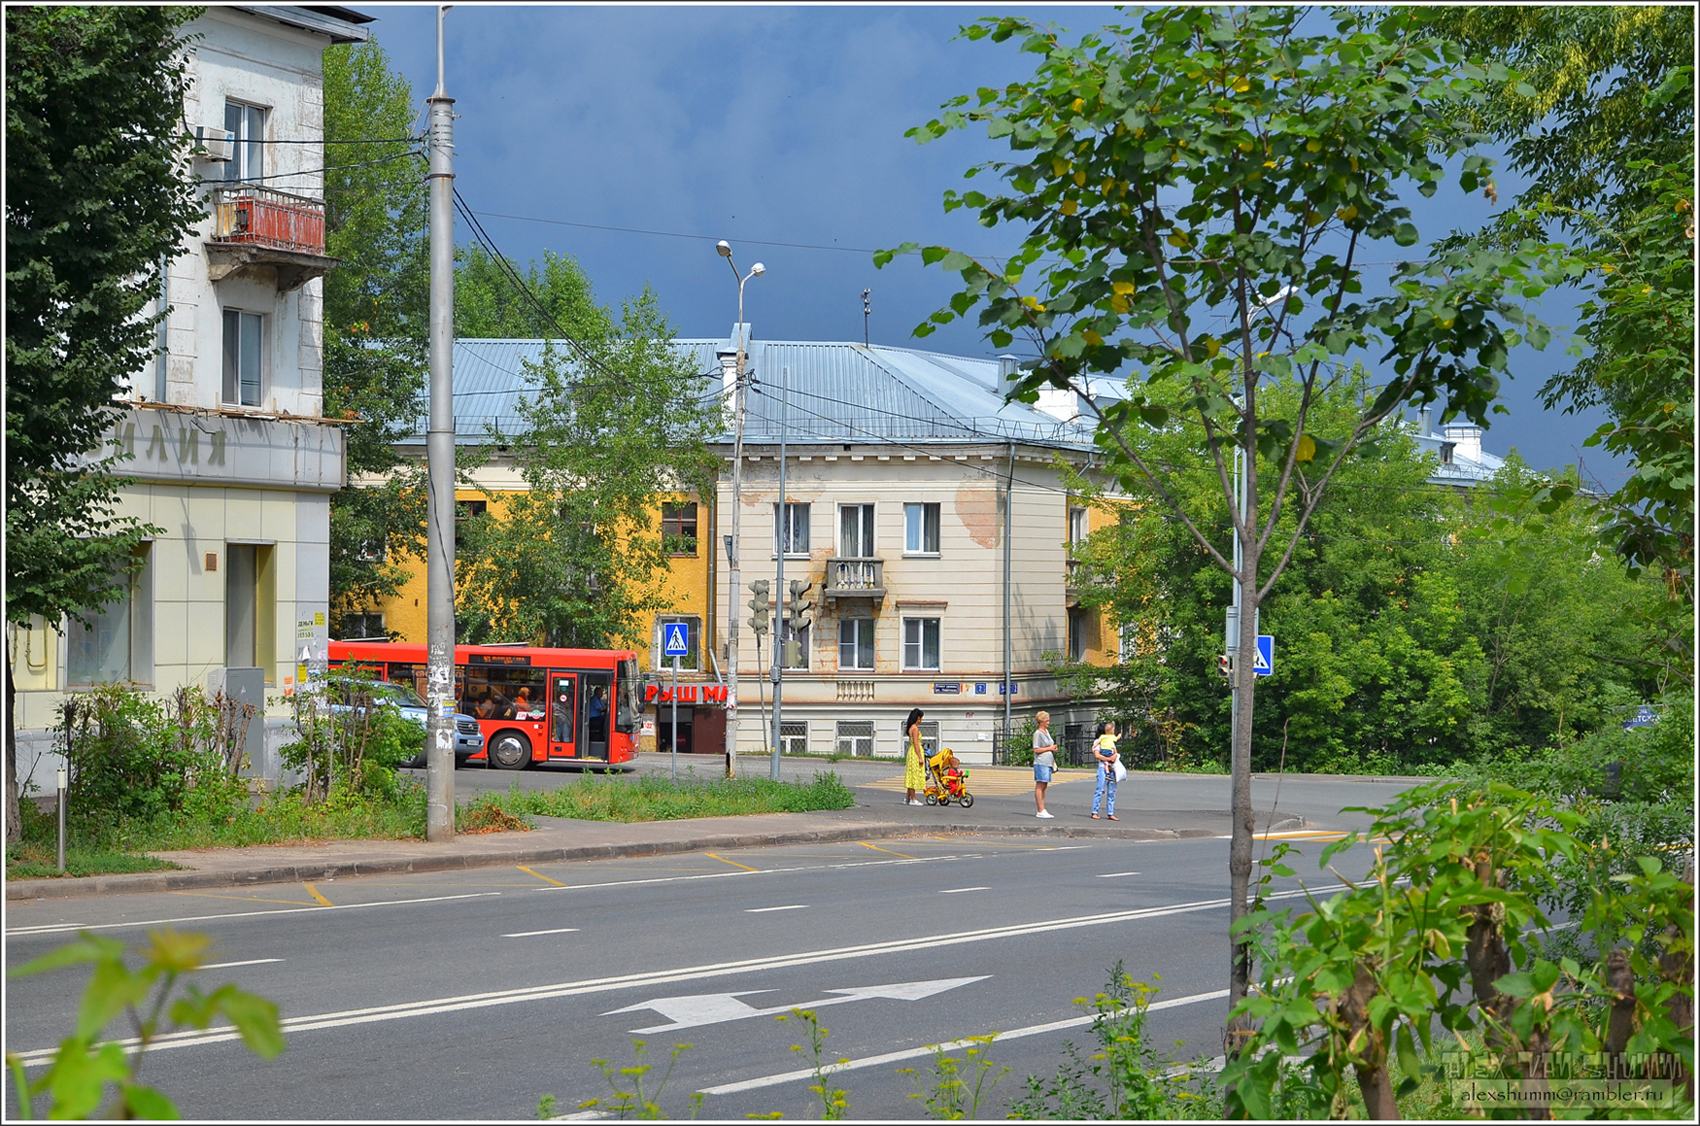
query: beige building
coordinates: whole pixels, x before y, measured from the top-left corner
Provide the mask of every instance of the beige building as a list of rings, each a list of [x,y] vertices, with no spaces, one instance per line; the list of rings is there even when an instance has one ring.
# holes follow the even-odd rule
[[[213,7],[184,26],[191,81],[184,120],[204,141],[190,165],[202,184],[206,215],[166,270],[157,302],[168,309],[157,363],[135,374],[124,412],[107,439],[135,484],[121,491],[117,513],[158,526],[131,588],[89,628],[38,620],[8,636],[16,684],[22,778],[67,692],[103,682],[127,683],[165,693],[182,686],[225,682],[226,670],[242,670],[237,679],[270,699],[275,717],[296,680],[298,647],[322,637],[329,592],[329,497],[345,482],[343,431],[322,417],[321,276],[336,263],[324,254],[322,50],[333,44],[364,40],[369,18],[340,7]]]

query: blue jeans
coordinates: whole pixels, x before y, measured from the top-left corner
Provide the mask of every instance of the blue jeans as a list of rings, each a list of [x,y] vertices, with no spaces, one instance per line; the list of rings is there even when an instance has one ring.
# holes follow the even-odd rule
[[[1093,814],[1099,813],[1100,801],[1107,795],[1106,815],[1113,815],[1117,783],[1112,765],[1100,762],[1097,769],[1097,779],[1092,810]]]

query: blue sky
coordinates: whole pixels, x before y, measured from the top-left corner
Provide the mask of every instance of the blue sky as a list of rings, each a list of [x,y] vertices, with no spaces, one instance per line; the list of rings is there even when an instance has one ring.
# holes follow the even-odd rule
[[[746,320],[766,340],[860,340],[863,333],[861,290],[872,288],[871,341],[984,357],[994,352],[969,318],[917,342],[910,331],[950,297],[952,277],[908,257],[876,271],[868,251],[910,241],[950,245],[978,255],[1002,255],[1019,243],[1019,231],[981,228],[964,211],[945,215],[940,200],[970,166],[1006,152],[976,129],[922,146],[903,136],[957,94],[1031,75],[1034,65],[1012,45],[952,41],[960,25],[984,14],[1021,12],[1077,32],[1099,26],[1116,14],[1109,8],[939,6],[765,7],[513,6],[459,5],[447,15],[446,86],[456,101],[457,187],[502,251],[523,263],[549,249],[577,257],[607,304],[652,287],[682,337],[725,336],[736,319],[736,282],[712,244],[728,239],[744,272],[759,259],[769,272],[746,286]],[[1540,468],[1574,462],[1583,453],[1588,473],[1615,487],[1623,471],[1598,451],[1580,449],[1601,418],[1544,411],[1535,392],[1565,362],[1562,331],[1545,353],[1518,349],[1500,415],[1484,443],[1501,455],[1511,446]],[[435,8],[365,3],[372,32],[422,100],[435,85]],[[1489,204],[1450,185],[1429,201],[1410,192],[1415,221],[1427,239],[1487,217]],[[1570,300],[1547,300],[1544,316],[1560,327],[1575,323]],[[1501,201],[1518,186],[1500,175]]]

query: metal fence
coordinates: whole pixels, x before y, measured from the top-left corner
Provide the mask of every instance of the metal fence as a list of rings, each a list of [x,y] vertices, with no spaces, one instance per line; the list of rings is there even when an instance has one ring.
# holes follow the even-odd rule
[[[1118,721],[1118,727],[1123,733],[1117,742],[1123,764],[1130,769],[1159,770],[1188,768],[1176,756],[1169,753],[1148,725],[1132,725]],[[1057,744],[1055,755],[1057,767],[1092,768],[1097,764],[1091,748],[1095,738],[1095,724],[1073,723],[1051,728]],[[1020,737],[1012,747],[1007,732],[1000,728],[993,731],[992,761],[994,765],[1026,765],[1031,763],[1030,744]],[[1026,729],[1019,728],[1016,735],[1021,736]],[[1126,733],[1131,729],[1135,732],[1130,738]]]

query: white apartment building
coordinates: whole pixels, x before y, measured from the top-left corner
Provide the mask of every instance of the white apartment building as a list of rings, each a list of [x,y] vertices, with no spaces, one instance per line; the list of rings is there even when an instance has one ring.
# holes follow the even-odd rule
[[[343,430],[322,417],[322,276],[337,263],[324,252],[322,51],[333,44],[363,41],[371,18],[341,7],[212,6],[184,27],[191,79],[184,122],[205,140],[191,164],[204,189],[207,213],[164,272],[158,302],[168,309],[156,363],[134,375],[125,411],[109,435],[110,446],[126,457],[121,471],[137,482],[121,492],[118,513],[159,527],[130,589],[92,627],[38,621],[8,637],[16,680],[20,755],[53,721],[65,693],[97,683],[123,682],[165,693],[184,685],[222,681],[226,669],[250,670],[243,682],[262,685],[276,716],[296,682],[299,647],[323,633],[329,598],[329,498],[345,479]]]

